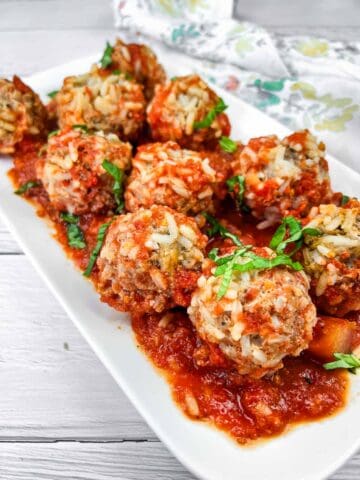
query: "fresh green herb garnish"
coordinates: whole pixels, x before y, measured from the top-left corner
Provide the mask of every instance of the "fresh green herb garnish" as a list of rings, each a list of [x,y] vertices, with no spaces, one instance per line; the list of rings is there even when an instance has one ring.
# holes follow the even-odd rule
[[[76,249],[82,249],[86,247],[86,244],[83,232],[79,226],[74,224],[67,224],[67,234],[69,246]]]
[[[59,132],[58,128],[57,130],[55,130],[51,131],[48,135],[48,139],[58,134]]]
[[[89,277],[92,271],[100,251],[105,237],[106,232],[111,222],[109,222],[101,225],[98,231],[96,244],[90,256],[88,264],[86,269],[83,273],[84,276]]]
[[[228,137],[224,136],[222,136],[219,141],[219,143],[220,147],[226,152],[229,153],[233,153],[237,150],[238,146],[237,143],[232,140]]]
[[[58,94],[59,90],[54,90],[50,92],[46,95],[52,99],[54,99],[57,94]]]
[[[69,213],[65,212],[61,212],[60,215],[60,217],[64,222],[72,224],[78,224],[79,220],[79,217],[76,215]]]
[[[253,270],[261,270],[270,269],[281,265],[288,266],[297,271],[302,270],[302,265],[298,262],[294,262],[287,254],[282,254],[272,258],[265,258],[258,255],[251,251],[252,247],[253,246],[249,245],[237,249],[231,254],[227,256],[221,257],[218,256],[218,249],[212,249],[209,253],[209,257],[216,263],[216,268],[214,273],[215,277],[223,276],[223,278],[217,295],[217,299],[221,298],[225,295],[230,283],[234,272],[245,272]],[[247,261],[239,263],[240,258],[245,258]]]
[[[170,78],[170,81],[174,81],[178,79],[178,76],[174,76]]]
[[[106,46],[101,59],[100,62],[101,67],[105,69],[106,68],[110,66],[112,62],[112,58],[113,48],[108,41],[107,43],[106,41]]]
[[[334,357],[337,361],[326,363],[322,366],[327,370],[331,370],[340,368],[349,369],[351,373],[356,373],[356,369],[360,367],[360,358],[359,358],[353,354],[338,353],[334,353]]]
[[[89,131],[88,127],[84,124],[74,124],[76,125],[72,125],[72,129],[76,130],[80,130],[84,132],[85,133],[89,133]]]
[[[76,249],[82,249],[86,247],[86,244],[83,232],[82,231],[78,224],[79,222],[79,217],[70,213],[64,212],[60,213],[60,217],[66,224],[67,235],[68,241],[69,246]]]
[[[202,214],[204,215],[207,221],[211,226],[211,228],[206,232],[208,236],[212,237],[216,235],[220,235],[223,238],[229,238],[236,245],[242,248],[243,244],[241,241],[236,235],[231,233],[228,229],[219,223],[216,218],[207,213]]]
[[[193,126],[195,130],[203,128],[207,128],[211,126],[211,125],[214,121],[217,115],[221,113],[228,108],[228,107],[220,97],[218,101],[218,102],[213,109],[210,110],[202,121],[195,121]]]
[[[347,204],[350,199],[350,197],[346,195],[343,194],[341,200],[340,205],[342,206],[346,204]]]
[[[16,190],[14,192],[15,194],[20,195],[24,194],[26,192],[32,188],[37,187],[41,185],[39,182],[35,181],[28,181],[22,185]]]
[[[282,222],[275,232],[272,238],[269,246],[279,254],[284,252],[287,246],[292,243],[295,243],[295,247],[289,255],[290,256],[300,249],[303,243],[304,236],[305,234],[313,236],[317,236],[321,235],[321,231],[314,228],[302,227],[301,223],[292,216],[282,218]]]
[[[122,72],[118,69],[116,69],[111,72],[113,75],[120,75],[121,73]]]
[[[124,174],[123,170],[119,168],[113,163],[112,163],[106,159],[102,162],[102,167],[114,178],[113,191],[115,199],[117,206],[117,213],[119,213],[123,210],[124,206],[123,193],[123,188]]]
[[[244,176],[238,175],[236,175],[227,180],[226,182],[230,193],[235,191],[235,187],[238,186],[238,190],[236,198],[236,203],[238,208],[242,208],[243,207],[243,203],[245,190],[245,180]]]

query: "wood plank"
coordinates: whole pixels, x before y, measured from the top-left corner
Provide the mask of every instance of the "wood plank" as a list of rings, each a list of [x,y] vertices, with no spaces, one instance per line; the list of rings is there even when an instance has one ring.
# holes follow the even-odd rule
[[[104,443],[100,444],[72,442],[59,442],[54,444],[44,443],[0,443],[0,478],[8,480],[107,480],[111,479],[136,480],[196,480],[166,449],[160,442],[142,442]],[[349,461],[346,465],[328,480],[359,480],[360,454]]]
[[[42,480],[107,480],[111,479],[136,480],[190,480],[194,478],[166,449],[161,443],[157,442],[97,444],[88,444],[72,442],[68,443],[60,443],[53,444],[12,444],[6,443],[0,444],[0,478],[8,480],[27,480],[31,479]]]
[[[1,389],[0,402],[0,440],[15,438],[32,439],[52,438],[73,439],[133,439],[156,438],[113,380],[63,311],[24,255],[12,256],[2,255],[0,259],[0,380]]]
[[[50,21],[52,29],[71,28],[87,28],[93,30],[112,27],[113,21],[112,2],[100,2],[96,0],[72,0],[70,9],[70,2],[60,2],[56,0],[15,0],[1,0],[0,30],[4,31],[19,30],[48,30]],[[315,27],[324,26],[360,26],[360,6],[357,0],[320,0],[316,2],[312,0],[303,0],[299,2],[289,2],[284,0],[273,2],[265,0],[242,0],[237,2],[233,12],[237,18],[258,23],[264,26],[311,26]]]
[[[110,28],[102,30],[50,30],[30,32],[2,32],[0,27],[0,76],[10,76],[16,73],[21,76],[29,75],[78,58],[102,51],[107,40],[112,40],[118,32]],[[0,6],[0,18],[2,17]],[[8,48],[11,44],[11,50]]]
[[[45,1],[33,0],[31,2],[22,0],[1,0],[0,31],[23,30],[27,30],[31,31],[38,30],[45,30],[67,28],[86,28],[94,30],[99,29],[108,28],[113,25],[113,13],[110,1],[106,2],[100,2],[97,0],[75,0],[63,2],[56,0],[49,0]]]
[[[319,0],[315,2],[312,0],[302,0],[299,2],[291,2],[283,0],[279,0],[270,2],[267,0],[237,0],[234,12],[237,18],[257,23],[264,26],[312,26],[316,28],[324,26],[360,26],[360,3],[356,0]]]

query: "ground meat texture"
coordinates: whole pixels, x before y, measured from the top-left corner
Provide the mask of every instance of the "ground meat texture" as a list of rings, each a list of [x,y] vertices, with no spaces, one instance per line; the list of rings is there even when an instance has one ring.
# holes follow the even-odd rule
[[[196,286],[196,282],[201,272],[201,266],[207,239],[199,230],[194,220],[163,206],[153,206],[150,210],[141,209],[136,212],[117,217],[110,226],[97,263],[99,271],[97,286],[102,300],[118,310],[140,313],[162,312],[177,305],[188,306],[190,299],[190,294]]]
[[[128,44],[119,39],[117,39],[113,47],[111,58],[112,60],[111,69],[119,69],[122,73],[126,73],[134,77],[136,81],[144,85],[144,91],[146,99],[149,100],[153,97],[155,88],[156,85],[165,83],[166,79],[166,75],[164,69],[161,64],[158,63],[155,53],[146,45],[132,43]]]
[[[12,81],[4,79],[0,79],[0,153],[6,154],[14,152],[16,145],[23,139],[25,135],[36,136],[43,136],[47,130],[47,112],[38,95],[33,92],[30,87],[24,84],[19,77],[14,76]]]
[[[210,126],[206,128],[196,129],[193,124],[197,121],[202,121],[206,116],[218,103],[220,99],[198,75],[190,75],[183,77],[177,77],[164,85],[157,88],[155,95],[147,110],[147,117],[154,140],[163,141],[171,140],[176,141],[183,147],[195,149],[199,149],[202,145],[215,146],[222,135],[230,135],[230,125],[228,117],[225,113],[218,114]]]
[[[310,215],[310,221],[307,226],[318,229],[322,235],[316,236],[305,235],[304,246],[302,253],[304,267],[311,279],[311,283],[314,299],[320,309],[329,314],[337,316],[343,316],[352,311],[360,311],[360,204],[352,203],[351,208],[341,208],[331,204],[327,205],[321,205],[313,210]]]
[[[105,213],[113,211],[117,206],[113,191],[114,179],[102,166],[102,162],[106,159],[122,170],[129,169],[131,161],[131,145],[120,141],[116,134],[106,134],[99,132],[93,134],[87,133],[80,129],[75,129],[68,127],[49,138],[44,156],[40,157],[37,163],[37,174],[49,196],[51,202],[58,211],[65,211],[76,214],[93,213]]]
[[[297,272],[282,266],[267,270],[254,270],[247,272],[234,272],[229,288],[224,296],[218,300],[217,295],[223,277],[214,277],[212,261],[209,265],[205,265],[204,274],[198,279],[198,287],[193,294],[188,313],[200,337],[205,341],[219,346],[224,355],[236,364],[239,373],[259,377],[273,372],[282,367],[282,359],[287,355],[296,356],[307,347],[312,337],[312,331],[316,321],[316,310],[308,294],[309,282],[303,271]],[[255,253],[262,256],[269,256],[271,251],[266,248],[258,248]]]
[[[315,137],[305,130],[295,133],[281,140],[274,136],[263,137],[252,139],[236,157],[232,164],[233,174],[243,176],[245,183],[245,189],[243,201],[255,217],[262,220],[258,227],[265,228],[279,221],[283,216],[292,215],[300,218],[306,216],[312,207],[330,201],[332,195],[327,162],[324,157],[325,153],[325,147],[323,143],[317,144]],[[234,197],[238,198],[239,189],[235,186]]]
[[[57,106],[57,114],[60,127],[78,124],[85,124],[90,128],[118,134],[121,139],[128,140],[133,140],[137,139],[144,125],[146,103],[143,93],[143,86],[123,74],[110,72],[93,66],[90,72],[79,76],[72,76],[65,78],[61,89],[55,98]]]
[[[132,163],[133,167],[125,193],[126,209],[133,212],[142,207],[149,208],[154,204],[167,206],[184,214],[195,215],[203,211],[214,212],[214,191],[218,183],[225,178],[221,172],[217,173],[210,165],[210,161],[207,155],[194,151],[182,149],[177,143],[169,141],[163,144],[159,143],[148,144],[139,147]]]

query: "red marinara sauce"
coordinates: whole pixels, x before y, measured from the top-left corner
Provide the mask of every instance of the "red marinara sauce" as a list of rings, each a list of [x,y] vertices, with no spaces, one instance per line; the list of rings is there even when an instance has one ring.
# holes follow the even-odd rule
[[[194,419],[205,421],[228,433],[241,444],[264,437],[278,435],[293,424],[321,419],[332,415],[345,405],[348,383],[348,375],[340,371],[326,371],[321,364],[306,353],[297,358],[286,358],[284,368],[269,378],[255,379],[239,374],[231,363],[225,359],[218,348],[204,345],[196,333],[185,311],[180,309],[163,315],[145,315],[132,317],[132,325],[137,342],[147,356],[165,376],[171,387],[173,398],[186,415]],[[110,219],[92,214],[82,215],[79,224],[85,236],[87,247],[81,250],[71,249],[68,244],[65,224],[50,204],[46,193],[41,185],[30,189],[23,196],[35,206],[39,216],[49,220],[57,238],[66,253],[83,272],[86,267],[92,250],[96,243],[96,237],[99,226]],[[18,147],[14,157],[14,168],[8,173],[16,188],[36,178],[35,165],[42,144],[33,140],[25,139]],[[268,245],[273,231],[258,231],[255,227],[255,222],[250,219],[243,223],[238,212],[231,211],[225,204],[224,212],[218,212],[224,223],[234,233],[240,234],[243,241],[259,246]],[[202,357],[211,359],[211,365],[201,361]],[[95,266],[91,278],[95,281],[97,273]],[[216,241],[211,241],[208,246],[216,246]]]

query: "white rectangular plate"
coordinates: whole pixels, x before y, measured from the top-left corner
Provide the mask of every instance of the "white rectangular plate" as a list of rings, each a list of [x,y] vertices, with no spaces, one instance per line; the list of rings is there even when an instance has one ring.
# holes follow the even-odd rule
[[[11,165],[10,159],[0,159],[0,212],[6,224],[70,317],[115,379],[150,426],[178,459],[191,471],[204,480],[233,480],[241,478],[248,480],[323,480],[345,462],[360,447],[360,377],[352,378],[350,400],[346,408],[339,414],[326,420],[299,426],[279,437],[262,443],[255,447],[241,447],[220,431],[201,423],[188,420],[173,402],[166,382],[137,348],[126,315],[115,312],[100,302],[92,286],[66,258],[60,246],[51,236],[47,224],[36,216],[33,207],[13,193],[13,189],[6,174]],[[233,126],[232,137],[245,141],[251,137],[269,134],[287,135],[288,129],[247,104],[221,90],[220,94],[229,106],[228,112]],[[58,88],[66,75],[86,72],[99,55],[57,67],[24,80],[46,100],[46,93]],[[334,189],[350,195],[360,194],[360,175],[329,156],[330,171]],[[160,58],[171,76],[190,73],[187,64],[174,59],[170,54]]]

